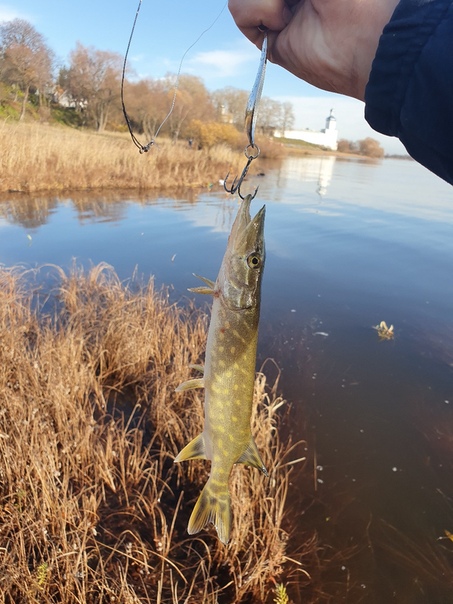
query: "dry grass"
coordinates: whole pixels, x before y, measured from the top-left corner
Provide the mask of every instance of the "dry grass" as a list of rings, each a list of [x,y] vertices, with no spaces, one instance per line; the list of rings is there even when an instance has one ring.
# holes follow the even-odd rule
[[[190,307],[183,309],[169,303],[166,291],[156,292],[152,282],[122,284],[110,268],[101,264],[87,273],[74,269],[68,276],[56,267],[50,270],[54,282],[50,296],[34,286],[33,275],[17,269],[0,269],[0,602],[10,603],[175,603],[258,602],[271,601],[276,579],[298,574],[308,582],[310,578],[299,561],[317,545],[311,541],[298,555],[292,554],[286,501],[292,468],[303,465],[297,446],[279,441],[278,426],[283,401],[267,386],[264,375],[257,376],[255,395],[258,410],[253,420],[257,443],[270,474],[269,480],[256,470],[238,467],[232,478],[234,524],[231,544],[225,548],[212,533],[202,533],[193,538],[186,533],[187,518],[207,476],[208,463],[172,464],[177,451],[202,429],[202,399],[197,391],[177,395],[174,388],[189,375],[188,364],[202,362],[206,330],[206,315]]]
[[[25,192],[102,189],[132,189],[143,190],[203,186],[224,177],[228,170],[237,171],[243,161],[239,153],[221,145],[210,150],[191,150],[185,142],[174,144],[162,139],[148,153],[140,155],[128,136],[117,134],[100,134],[63,127],[55,127],[33,123],[16,123],[2,122],[0,126],[0,191],[16,191]]]

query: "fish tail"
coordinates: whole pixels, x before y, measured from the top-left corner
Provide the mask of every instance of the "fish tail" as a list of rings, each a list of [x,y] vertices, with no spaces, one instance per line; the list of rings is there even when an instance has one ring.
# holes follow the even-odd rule
[[[225,545],[229,541],[231,526],[231,501],[227,482],[222,489],[216,484],[214,489],[211,476],[210,478],[202,491],[196,503],[189,520],[188,529],[188,534],[194,534],[205,528],[208,523],[212,522],[216,529],[219,538]]]

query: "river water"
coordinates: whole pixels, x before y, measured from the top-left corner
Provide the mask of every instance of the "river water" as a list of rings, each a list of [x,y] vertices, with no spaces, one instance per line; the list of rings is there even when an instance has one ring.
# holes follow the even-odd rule
[[[272,357],[281,369],[280,392],[291,404],[290,423],[284,428],[294,438],[306,438],[312,471],[308,479],[295,474],[290,495],[294,511],[292,540],[318,532],[320,547],[319,577],[325,591],[319,602],[440,604],[453,602],[453,544],[444,531],[453,531],[453,189],[410,160],[385,160],[375,163],[329,157],[289,158],[244,183],[244,191],[261,185],[252,209],[266,203],[266,254],[258,364]],[[112,265],[122,279],[130,277],[136,267],[144,276],[154,275],[158,283],[172,284],[172,298],[183,302],[187,288],[198,284],[191,273],[215,278],[238,203],[215,182],[199,192],[181,191],[172,195],[139,195],[127,193],[74,194],[70,197],[4,197],[0,202],[0,263],[8,266],[19,263],[32,267],[51,262],[69,268],[75,259],[86,266],[103,261]],[[375,326],[383,320],[394,325],[395,338],[380,342]],[[293,599],[303,602],[307,592],[297,583],[291,586]]]

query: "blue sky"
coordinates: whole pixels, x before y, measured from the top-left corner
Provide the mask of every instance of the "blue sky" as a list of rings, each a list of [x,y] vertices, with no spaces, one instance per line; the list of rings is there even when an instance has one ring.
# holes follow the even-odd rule
[[[218,17],[217,21],[201,38],[186,55],[181,71],[201,77],[209,91],[229,86],[249,90],[253,84],[259,61],[259,51],[237,30],[224,0],[173,0],[169,2],[143,0],[128,62],[139,77],[159,78],[169,72],[176,72],[183,54],[212,23]],[[6,2],[0,1],[0,22],[17,17],[28,19],[44,37],[62,64],[67,63],[69,54],[79,40],[83,45],[124,54],[139,0],[123,0],[114,3],[110,0],[17,0]],[[279,67],[269,64],[263,94],[280,101],[291,100],[295,110],[297,128],[322,129],[331,107],[336,115],[340,137],[355,140],[371,136],[379,140],[388,152],[405,152],[399,142],[374,132],[363,119],[363,103],[319,90],[296,78]]]

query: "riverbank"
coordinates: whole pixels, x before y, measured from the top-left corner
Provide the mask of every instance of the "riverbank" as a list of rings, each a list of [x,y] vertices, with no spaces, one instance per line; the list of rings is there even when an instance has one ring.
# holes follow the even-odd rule
[[[191,307],[184,309],[170,303],[166,291],[156,291],[152,282],[122,284],[111,268],[101,263],[86,274],[78,268],[67,274],[57,267],[42,269],[53,286],[50,297],[33,284],[33,273],[17,269],[0,269],[0,510],[0,580],[5,601],[54,602],[88,604],[104,601],[129,602],[218,602],[220,595],[231,604],[247,601],[264,602],[272,597],[277,580],[285,582],[296,573],[312,583],[304,565],[317,566],[317,543],[314,535],[302,546],[290,537],[291,520],[286,501],[293,467],[304,468],[304,443],[280,442],[277,429],[286,406],[260,373],[256,380],[253,432],[270,477],[240,465],[234,469],[230,484],[233,507],[232,541],[227,548],[219,542],[212,528],[192,537],[187,534],[187,521],[195,500],[207,480],[209,464],[203,461],[173,464],[177,452],[203,429],[203,398],[196,389],[184,394],[175,393],[176,386],[190,377],[189,363],[201,363],[205,344],[207,315]]]
[[[1,159],[0,192],[25,192],[109,189],[130,189],[139,190],[172,189],[178,187],[206,187],[224,177],[229,170],[233,173],[242,168],[244,156],[222,144],[210,149],[195,150],[186,142],[175,143],[162,139],[146,153],[140,154],[126,134],[83,131],[61,126],[53,126],[34,123],[4,122],[0,127],[0,151]]]

